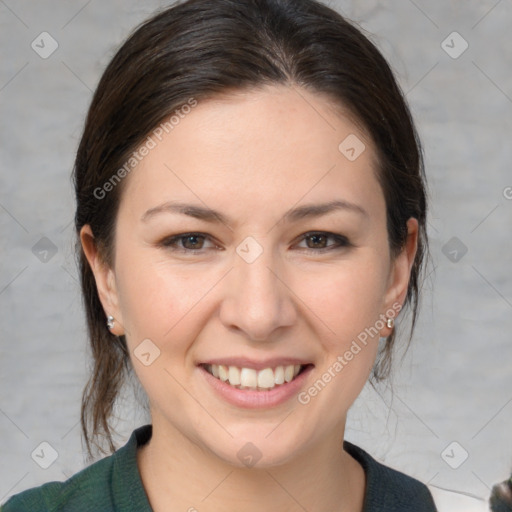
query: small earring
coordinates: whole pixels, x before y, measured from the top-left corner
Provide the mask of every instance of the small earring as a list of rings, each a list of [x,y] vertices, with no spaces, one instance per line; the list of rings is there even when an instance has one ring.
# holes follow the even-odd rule
[[[392,318],[387,318],[386,324],[388,328],[393,328],[394,326],[394,319]]]
[[[110,330],[111,329],[114,327],[114,317],[110,315],[108,315],[107,320],[107,326]]]

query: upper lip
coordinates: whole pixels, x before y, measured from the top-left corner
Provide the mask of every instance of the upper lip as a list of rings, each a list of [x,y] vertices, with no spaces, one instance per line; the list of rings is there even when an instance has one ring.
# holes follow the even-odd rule
[[[313,364],[309,361],[294,357],[276,357],[258,361],[240,357],[230,357],[226,358],[216,358],[200,362],[199,365],[210,365],[214,364],[216,365],[233,366],[241,368],[250,368],[258,371],[267,368],[275,368],[279,366],[298,365],[306,365]]]

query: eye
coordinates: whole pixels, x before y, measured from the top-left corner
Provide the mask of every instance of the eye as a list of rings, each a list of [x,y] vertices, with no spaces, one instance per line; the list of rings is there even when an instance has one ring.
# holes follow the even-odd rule
[[[351,246],[349,240],[344,236],[332,233],[324,232],[310,232],[302,235],[302,241],[306,241],[307,245],[306,251],[311,252],[316,252],[316,253],[329,250]],[[327,245],[328,238],[334,240],[334,243]],[[307,243],[311,240],[311,244]]]
[[[201,233],[182,233],[167,238],[161,241],[159,245],[167,249],[184,253],[199,253],[212,248],[220,248],[211,239],[209,235]],[[311,232],[303,234],[299,243],[306,242],[307,247],[302,249],[308,252],[319,254],[319,253],[351,246],[351,244],[345,236],[327,232]],[[211,247],[204,247],[205,241],[210,241]],[[334,243],[328,244],[329,239],[334,240]]]
[[[197,233],[185,233],[177,235],[164,239],[160,244],[161,246],[182,252],[197,252],[202,251],[205,240],[209,239],[208,235]],[[211,244],[215,247],[215,244]]]

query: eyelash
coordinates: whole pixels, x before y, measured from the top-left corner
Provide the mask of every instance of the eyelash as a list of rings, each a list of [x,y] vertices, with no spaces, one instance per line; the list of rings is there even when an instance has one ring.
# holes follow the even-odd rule
[[[303,248],[304,251],[308,253],[316,253],[316,254],[333,250],[351,247],[352,245],[346,237],[328,232],[315,231],[313,232],[308,232],[301,236],[299,243],[314,236],[323,236],[334,239],[336,243],[326,247],[314,249],[310,248]],[[207,234],[195,232],[184,233],[167,238],[161,241],[159,245],[165,248],[184,253],[198,254],[204,251],[204,249],[189,249],[179,248],[176,244],[180,241],[190,237],[200,237],[212,240]]]

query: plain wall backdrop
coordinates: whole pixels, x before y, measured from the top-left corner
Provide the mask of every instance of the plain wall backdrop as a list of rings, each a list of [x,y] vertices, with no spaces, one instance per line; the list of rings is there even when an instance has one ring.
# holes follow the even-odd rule
[[[430,195],[429,231],[432,257],[418,328],[404,362],[396,361],[393,396],[384,388],[378,393],[367,386],[351,411],[345,436],[385,463],[428,483],[441,511],[486,510],[491,485],[506,478],[512,468],[512,255],[512,1],[340,0],[329,4],[365,29],[390,62],[409,101],[423,142]],[[10,495],[51,480],[63,480],[84,467],[79,421],[80,400],[88,369],[87,343],[73,248],[74,200],[70,175],[88,104],[104,67],[133,28],[166,2],[107,0],[53,1],[0,0],[0,141],[0,504]],[[149,421],[130,394],[121,406],[118,445],[125,442],[133,428]],[[44,448],[45,460],[35,457]]]

